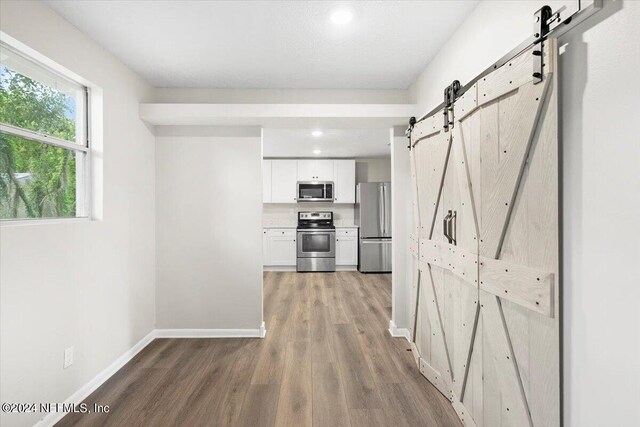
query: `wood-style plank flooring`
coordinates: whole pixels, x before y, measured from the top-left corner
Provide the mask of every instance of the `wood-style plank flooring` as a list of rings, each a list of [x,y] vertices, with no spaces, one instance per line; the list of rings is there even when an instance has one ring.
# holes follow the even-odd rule
[[[94,402],[110,406],[109,414],[68,414],[58,426],[316,426],[336,427],[341,426],[462,426],[449,403],[417,370],[405,339],[390,337],[387,331],[391,310],[391,275],[365,275],[355,272],[317,273],[267,272],[264,276],[264,306],[267,335],[266,339],[156,339],[88,398],[86,402],[91,406]]]

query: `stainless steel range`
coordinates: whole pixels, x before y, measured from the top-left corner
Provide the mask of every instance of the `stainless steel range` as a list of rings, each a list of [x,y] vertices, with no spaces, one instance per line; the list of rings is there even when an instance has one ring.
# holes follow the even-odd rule
[[[331,272],[335,271],[335,228],[333,222],[333,212],[298,212],[297,240],[297,272]]]

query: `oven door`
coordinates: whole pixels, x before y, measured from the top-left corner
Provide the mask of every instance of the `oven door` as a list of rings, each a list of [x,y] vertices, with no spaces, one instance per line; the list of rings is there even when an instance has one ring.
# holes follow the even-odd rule
[[[335,230],[328,231],[297,231],[297,258],[335,258]]]

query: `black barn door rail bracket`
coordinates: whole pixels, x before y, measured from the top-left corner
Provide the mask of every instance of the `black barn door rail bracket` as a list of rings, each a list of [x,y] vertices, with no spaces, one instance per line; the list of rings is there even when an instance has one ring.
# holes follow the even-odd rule
[[[444,120],[444,127],[445,132],[449,130],[450,127],[453,128],[454,122],[454,104],[461,87],[459,80],[454,80],[451,84],[444,89],[444,106],[443,110]]]
[[[534,39],[534,48],[532,52],[533,56],[533,83],[537,84],[543,81],[543,69],[544,65],[543,52],[543,41],[549,32],[549,26],[552,21],[556,19],[553,15],[551,7],[546,5],[534,13],[534,31],[533,35]],[[559,15],[557,12],[555,15]]]
[[[410,152],[412,147],[411,138],[411,134],[415,125],[417,121],[415,116],[412,116],[409,120],[409,125],[405,132],[405,134],[409,140],[407,149],[408,148]]]

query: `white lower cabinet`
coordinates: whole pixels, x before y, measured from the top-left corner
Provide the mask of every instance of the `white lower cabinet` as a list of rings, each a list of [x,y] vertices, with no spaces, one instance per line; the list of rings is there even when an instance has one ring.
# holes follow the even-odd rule
[[[267,229],[263,230],[263,265],[267,266],[290,267],[296,265],[297,257],[296,229],[279,228]],[[357,228],[336,228],[336,243],[335,247],[336,255],[336,266],[355,266],[358,262],[358,233]]]
[[[272,266],[296,266],[296,229],[267,229],[266,236],[266,251],[265,264]]]
[[[338,228],[336,231],[336,266],[357,265],[358,259],[358,234],[356,228]]]
[[[268,245],[269,240],[268,237],[268,229],[263,229],[263,240],[262,244],[263,248],[263,265],[268,265],[268,252],[269,254]]]

